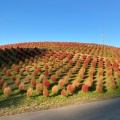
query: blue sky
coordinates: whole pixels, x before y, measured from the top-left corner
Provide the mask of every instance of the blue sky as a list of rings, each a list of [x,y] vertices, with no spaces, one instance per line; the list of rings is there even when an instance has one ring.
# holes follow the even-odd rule
[[[104,27],[104,32],[105,36],[104,38],[105,42],[103,42],[107,45],[113,46],[120,47],[120,6],[120,0],[0,0],[0,45],[15,43],[25,42],[46,41],[76,42],[89,43],[95,43],[102,44],[102,31]]]

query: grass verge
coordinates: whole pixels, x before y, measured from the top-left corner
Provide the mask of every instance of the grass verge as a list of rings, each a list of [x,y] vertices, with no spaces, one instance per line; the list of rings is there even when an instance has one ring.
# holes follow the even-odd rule
[[[60,95],[55,96],[46,98],[42,96],[38,95],[39,96],[27,97],[28,96],[24,95],[21,93],[23,95],[16,95],[16,97],[12,97],[12,96],[8,98],[3,97],[0,101],[0,116],[5,116],[9,115],[18,114],[20,113],[33,111],[44,110],[55,108],[63,107],[78,104],[83,104],[96,101],[104,100],[113,98],[120,97],[120,89],[115,90],[117,91],[109,91],[105,93],[98,93],[94,91],[90,92],[84,93],[81,91],[80,91],[77,93],[67,97],[64,97]]]

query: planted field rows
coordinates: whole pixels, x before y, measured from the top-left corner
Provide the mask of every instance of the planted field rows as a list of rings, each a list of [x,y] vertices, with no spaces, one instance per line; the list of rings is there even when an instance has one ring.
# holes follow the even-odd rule
[[[8,97],[10,96],[14,97],[21,93],[24,96],[36,96],[53,97],[58,95],[65,96],[76,94],[80,91],[85,92],[95,92],[104,93],[118,89],[120,86],[120,72],[119,68],[120,62],[120,49],[113,47],[102,45],[91,44],[75,43],[69,43],[47,42],[40,42],[36,43],[24,43],[0,46],[0,98]]]

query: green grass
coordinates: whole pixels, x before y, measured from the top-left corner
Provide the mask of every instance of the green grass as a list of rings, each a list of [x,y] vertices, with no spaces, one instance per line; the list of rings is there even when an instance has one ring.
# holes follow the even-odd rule
[[[77,104],[84,103],[92,102],[100,100],[108,99],[118,97],[120,97],[120,87],[118,87],[117,90],[109,90],[108,92],[104,93],[99,93],[95,91],[93,92],[88,92],[84,93],[81,91],[76,91],[73,95],[69,95],[66,97],[64,97],[60,95],[51,96],[47,98],[41,95],[43,94],[36,92],[38,91],[34,91],[34,95],[31,97],[27,97],[25,92],[24,91],[18,94],[18,92],[17,90],[12,93],[12,95],[8,98],[4,97],[6,96],[1,95],[0,103],[0,116],[5,115],[9,115],[19,113],[32,111],[43,110],[52,108],[56,108],[65,106]],[[0,93],[1,94],[1,90]],[[15,98],[14,96],[15,94]]]
[[[8,115],[12,114],[25,112],[30,111],[42,110],[46,109],[53,108],[61,107],[75,104],[91,102],[106,99],[112,98],[120,96],[120,80],[118,80],[115,71],[113,71],[113,73],[117,87],[116,91],[112,89],[108,86],[109,80],[106,76],[107,68],[106,70],[105,65],[106,61],[104,59],[104,68],[103,66],[104,72],[104,76],[103,93],[99,93],[96,91],[96,87],[98,74],[97,74],[100,68],[98,66],[99,61],[97,61],[97,64],[95,68],[94,81],[91,88],[90,88],[88,92],[84,93],[82,92],[81,87],[85,82],[86,78],[88,77],[88,73],[91,68],[91,64],[94,58],[94,55],[100,55],[96,52],[96,48],[90,47],[90,49],[87,48],[85,43],[85,47],[81,45],[81,46],[76,47],[72,46],[61,46],[61,48],[56,45],[53,47],[47,43],[46,46],[47,50],[46,54],[49,53],[49,49],[53,49],[57,53],[62,54],[61,49],[66,51],[67,55],[73,51],[74,51],[79,54],[78,57],[75,62],[72,66],[69,66],[69,61],[71,60],[67,60],[64,64],[60,64],[55,70],[54,65],[55,64],[52,64],[52,60],[50,61],[50,57],[48,58],[52,65],[51,65],[52,69],[52,72],[45,78],[49,80],[51,84],[49,88],[48,87],[49,93],[49,97],[45,98],[42,93],[38,93],[35,89],[35,87],[33,87],[34,91],[33,95],[31,97],[27,97],[26,94],[28,87],[32,87],[31,83],[30,85],[30,80],[25,81],[25,90],[21,92],[20,92],[18,88],[11,79],[11,76],[7,76],[2,70],[0,67],[0,76],[4,78],[5,82],[7,82],[10,87],[12,91],[11,95],[7,98],[3,95],[2,88],[0,88],[0,116],[4,115]],[[68,83],[61,89],[60,88],[58,94],[54,95],[51,90],[54,85],[57,85],[59,80],[64,78],[72,68],[76,65],[77,61],[81,58],[81,53],[86,54],[87,51],[90,55],[92,50],[93,54],[92,58],[89,62],[88,66],[85,70],[84,77],[85,78],[81,80],[80,85],[74,92],[71,96],[69,93],[66,97],[61,96],[60,93],[63,88],[66,88],[67,85],[72,83],[72,81],[76,79],[78,77],[78,73],[81,68],[82,67],[87,56],[85,57],[78,68],[72,75],[70,78]],[[12,75],[16,75],[17,78],[18,76],[22,82],[26,77],[29,74],[31,78],[33,78],[35,78],[37,82],[43,82],[39,80],[39,75],[44,74],[45,70],[44,65],[47,64],[42,61],[45,57],[40,54],[41,53],[36,53],[37,57],[34,57],[34,60],[36,60],[39,67],[41,67],[42,71],[35,77],[33,75],[33,71],[35,70],[33,62],[31,66],[27,63],[23,62],[25,65],[30,67],[30,71],[28,72],[22,67],[17,64],[18,68],[24,72],[23,76],[18,75],[18,73],[16,72],[2,60],[0,60],[1,63],[4,64],[7,69],[10,69]],[[68,68],[61,73],[60,77],[57,77],[56,82],[51,82],[50,76],[55,74],[59,69],[64,67],[64,66],[68,65]],[[28,58],[28,56],[26,52],[29,51],[34,52],[34,48],[29,48],[29,44],[28,46],[24,46],[25,48],[28,47],[28,50],[24,49],[23,55],[22,57],[24,60]],[[10,62],[15,65],[15,61],[16,60],[20,60],[14,55],[17,55],[17,52],[15,53],[14,54],[14,50],[9,49],[12,51],[13,55],[8,56],[15,59],[12,61],[11,59]],[[102,56],[108,57],[110,60],[109,55],[112,56],[112,52],[109,50],[107,54],[106,53]],[[4,56],[0,50],[0,54],[3,58]],[[60,60],[59,60],[55,63],[59,63],[62,61]],[[39,48],[44,48],[44,46],[39,46]],[[21,50],[16,49],[16,51],[20,51]],[[81,50],[77,49],[81,47]],[[41,59],[37,59],[38,56]],[[54,56],[53,60],[55,60]],[[98,48],[101,50],[103,49]]]

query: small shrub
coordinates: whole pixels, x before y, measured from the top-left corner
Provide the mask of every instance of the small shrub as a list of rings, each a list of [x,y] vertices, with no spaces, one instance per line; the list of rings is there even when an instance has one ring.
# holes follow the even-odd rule
[[[23,76],[23,72],[22,69],[19,73],[20,76]]]
[[[34,63],[34,69],[37,69],[37,63]]]
[[[36,81],[33,77],[33,79],[31,79],[31,83],[34,87],[36,85]]]
[[[8,86],[8,85],[5,81],[2,86],[2,90],[4,90],[4,88]]]
[[[71,59],[69,62],[70,67],[71,66],[73,65],[73,61]]]
[[[103,92],[102,85],[98,84],[96,87],[96,91],[102,93]]]
[[[56,79],[55,75],[53,75],[52,74],[51,79],[54,83],[56,80]]]
[[[114,89],[115,91],[116,87],[116,84],[111,82],[110,84],[110,88]]]
[[[30,61],[27,59],[25,59],[25,63],[28,63]]]
[[[29,97],[31,97],[33,94],[33,88],[29,87],[27,90],[26,96],[27,95]]]
[[[22,81],[19,85],[19,90],[22,91],[25,89],[25,86],[23,82]]]
[[[37,83],[36,85],[36,89],[39,93],[40,92],[43,90],[43,85],[41,83]]]
[[[68,84],[69,78],[69,76],[65,76],[64,80],[66,84],[67,82]]]
[[[27,65],[25,69],[26,69],[26,72],[29,72],[30,69]]]
[[[91,81],[90,80],[86,80],[85,82],[85,86],[86,85],[89,87],[93,86],[92,85]]]
[[[44,74],[47,78],[48,77],[48,73],[49,75],[48,70],[45,70]]]
[[[59,93],[58,92],[58,85],[54,85],[52,88],[52,92],[55,94]]]
[[[7,76],[10,76],[11,74],[10,70],[7,70],[6,73]]]
[[[14,71],[16,72],[20,71],[19,70],[18,66],[14,66]]]
[[[65,89],[62,89],[61,94],[61,96],[66,96],[67,94]]]
[[[43,83],[44,86],[48,88],[50,86],[50,82],[48,80],[44,80]]]
[[[79,82],[76,80],[74,80],[72,84],[73,88],[77,88],[79,86]]]
[[[26,77],[26,79],[28,82],[31,78],[32,77],[28,74]]]
[[[46,77],[44,74],[43,74],[41,74],[39,78],[41,82],[42,81],[47,78]]]
[[[79,76],[82,80],[84,77],[84,73],[80,73]]]
[[[52,71],[52,67],[50,66],[48,70],[50,74]]]
[[[61,79],[58,81],[58,85],[61,87],[65,86],[63,85],[65,84],[63,79]]]
[[[76,81],[78,81],[79,84],[81,81],[81,79],[82,78],[78,77],[77,76]]]
[[[72,85],[70,84],[68,84],[67,89],[68,93],[71,94],[74,92],[74,89]]]
[[[29,61],[29,65],[32,66],[32,61]]]
[[[12,81],[15,81],[16,80],[16,76],[14,75],[11,76]]]
[[[5,96],[8,97],[11,93],[11,88],[8,86],[4,88],[4,92],[3,90]]]
[[[41,72],[41,68],[39,67],[37,68],[38,72]]]
[[[83,84],[82,86],[82,90],[83,92],[87,92],[89,88],[87,85]]]
[[[2,70],[5,74],[6,73],[7,69],[5,66]]]
[[[4,83],[4,79],[2,77],[0,80],[0,86],[2,87]]]
[[[45,64],[44,68],[47,69],[49,68],[48,64]]]
[[[45,97],[49,97],[49,91],[46,89],[44,89],[43,92],[43,96]]]
[[[21,60],[19,63],[19,67],[20,65],[22,68],[23,62]]]
[[[19,78],[18,77],[15,81],[16,86],[20,86],[19,85],[21,82]]]
[[[55,75],[57,76],[55,77],[60,77],[61,73],[60,71],[56,71]]]
[[[33,75],[36,77],[38,74],[38,70],[34,70]]]

